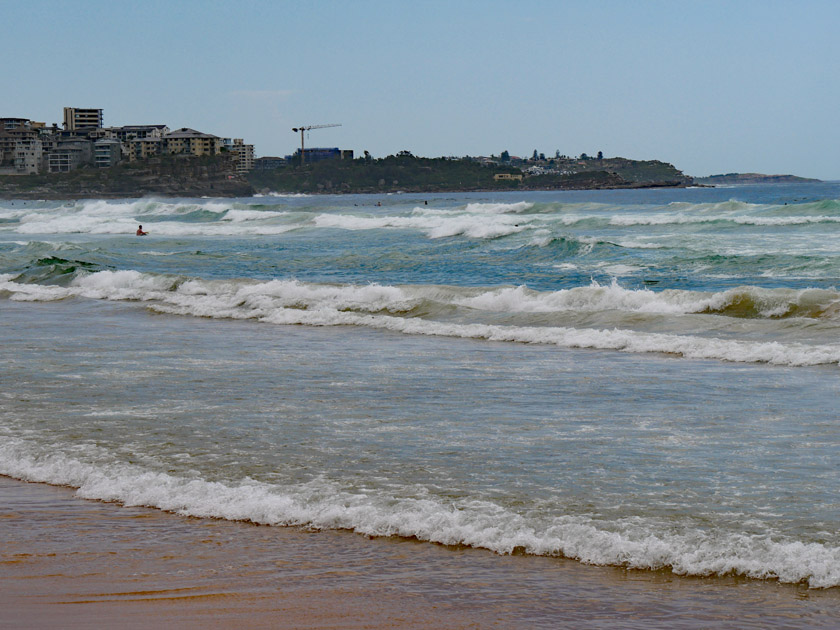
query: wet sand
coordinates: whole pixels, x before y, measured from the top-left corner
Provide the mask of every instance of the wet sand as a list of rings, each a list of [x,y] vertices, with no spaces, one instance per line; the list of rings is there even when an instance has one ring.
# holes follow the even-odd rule
[[[840,613],[840,592],[736,578],[684,578],[668,573],[585,566],[571,560],[499,555],[484,551],[395,539],[371,539],[347,532],[319,532],[179,516],[150,509],[77,499],[71,489],[26,483],[0,476],[0,628],[111,628],[173,627],[184,628],[562,628],[836,628]]]

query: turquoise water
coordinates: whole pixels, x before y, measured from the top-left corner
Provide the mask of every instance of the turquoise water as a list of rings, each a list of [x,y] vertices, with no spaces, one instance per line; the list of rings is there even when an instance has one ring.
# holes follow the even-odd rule
[[[0,201],[0,374],[4,383],[0,423],[0,475],[76,486],[80,495],[200,515],[272,524],[344,529],[586,562],[697,575],[740,575],[823,588],[840,586],[838,374],[840,359],[840,183],[705,189],[442,195],[338,196],[272,196],[233,200],[211,199],[50,202]],[[149,237],[132,236],[141,222]]]

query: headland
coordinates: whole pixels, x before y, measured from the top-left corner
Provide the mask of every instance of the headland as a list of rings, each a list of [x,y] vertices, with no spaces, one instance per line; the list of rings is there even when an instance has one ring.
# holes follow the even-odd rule
[[[244,197],[260,192],[303,193],[311,194],[326,193],[454,192],[526,190],[582,190],[689,186],[694,181],[670,164],[654,160],[642,161],[620,158],[560,158],[526,161],[516,164],[485,158],[424,158],[401,152],[384,158],[336,159],[303,164],[285,163],[274,168],[255,169],[245,173],[238,172],[236,161],[229,155],[208,156],[164,155],[102,169],[81,167],[67,173],[15,175],[0,175],[0,198],[31,199],[130,198],[148,196],[179,197]]]

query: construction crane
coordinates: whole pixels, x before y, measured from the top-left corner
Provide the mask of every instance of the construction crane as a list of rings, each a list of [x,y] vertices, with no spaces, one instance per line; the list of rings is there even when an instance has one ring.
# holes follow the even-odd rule
[[[340,124],[324,124],[320,125],[311,125],[303,126],[292,128],[292,132],[300,132],[301,136],[301,165],[303,165],[305,160],[304,143],[304,132],[314,129],[326,128],[333,127],[337,127],[342,125]]]

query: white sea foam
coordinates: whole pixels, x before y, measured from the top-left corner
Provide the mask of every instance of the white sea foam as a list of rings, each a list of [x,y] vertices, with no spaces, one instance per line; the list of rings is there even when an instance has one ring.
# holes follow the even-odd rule
[[[477,214],[516,214],[524,212],[532,208],[534,204],[529,202],[521,202],[513,203],[470,203],[466,205],[465,212]]]
[[[265,194],[257,193],[252,196],[255,198],[273,197],[278,198],[297,198],[310,197],[311,195],[303,193],[288,193],[270,192]]]
[[[232,202],[213,200],[197,202],[168,202],[146,199],[129,202],[116,202],[97,200],[78,202],[69,206],[18,210],[9,218],[17,220],[5,228],[21,234],[134,234],[137,224],[142,223],[152,236],[214,235],[271,235],[283,233],[300,226],[292,225],[276,225],[276,219],[289,213],[284,211],[260,210],[237,207]],[[196,220],[190,216],[196,213],[209,213],[217,217],[216,221]]]
[[[836,293],[814,289],[805,291],[764,291],[753,288],[710,294],[674,290],[659,292],[623,289],[617,282],[604,286],[594,282],[590,286],[546,293],[535,292],[524,287],[506,288],[471,293],[451,288],[335,285],[317,285],[288,280],[261,282],[192,280],[127,271],[103,271],[79,276],[67,287],[17,283],[9,279],[0,280],[0,291],[6,291],[14,301],[48,301],[76,297],[95,299],[141,301],[157,312],[217,318],[252,319],[282,325],[357,326],[414,334],[554,345],[567,348],[585,348],[644,353],[667,353],[695,359],[713,359],[738,362],[762,362],[779,365],[800,366],[840,363],[840,344],[815,345],[774,341],[726,339],[614,329],[488,325],[481,323],[456,323],[400,316],[426,301],[495,312],[520,313],[625,311],[642,313],[679,314],[721,310],[746,298],[767,317],[780,316],[792,308],[791,300],[817,304],[828,302],[831,309],[840,310]],[[770,296],[763,305],[761,295]]]
[[[116,461],[112,454],[87,451],[71,456],[54,447],[47,449],[12,436],[0,443],[0,473],[20,479],[74,487],[81,498],[115,501],[131,506],[147,506],[184,515],[218,518],[279,526],[305,526],[320,529],[345,529],[371,536],[399,536],[445,544],[461,544],[505,554],[520,550],[533,555],[564,556],[592,564],[645,569],[670,568],[680,575],[721,575],[733,573],[755,578],[806,584],[815,589],[840,586],[840,547],[773,536],[769,533],[748,533],[694,525],[690,517],[679,523],[640,518],[625,518],[608,522],[585,515],[552,516],[516,511],[480,497],[468,497],[458,500],[445,499],[418,488],[393,489],[390,494],[372,489],[362,494],[343,487],[341,483],[321,478],[305,484],[275,485],[249,479],[211,482],[196,475],[189,478]]]
[[[261,220],[288,215],[288,213],[284,212],[260,210],[242,210],[232,209],[227,211],[221,220],[223,221],[240,222],[256,220]]]
[[[314,226],[356,230],[367,230],[393,228],[400,229],[416,229],[424,232],[431,238],[441,238],[461,235],[478,239],[491,239],[516,233],[528,228],[517,216],[502,214],[490,217],[486,215],[453,213],[438,213],[432,214],[405,216],[361,216],[342,214],[322,214],[313,218]]]
[[[659,214],[655,215],[647,214],[618,215],[610,218],[610,224],[617,226],[660,226],[672,224],[678,225],[687,224],[703,224],[723,222],[728,222],[742,225],[771,226],[797,225],[819,223],[840,223],[840,217],[832,216],[796,216],[774,217],[717,215],[690,215],[682,213],[674,214]]]

